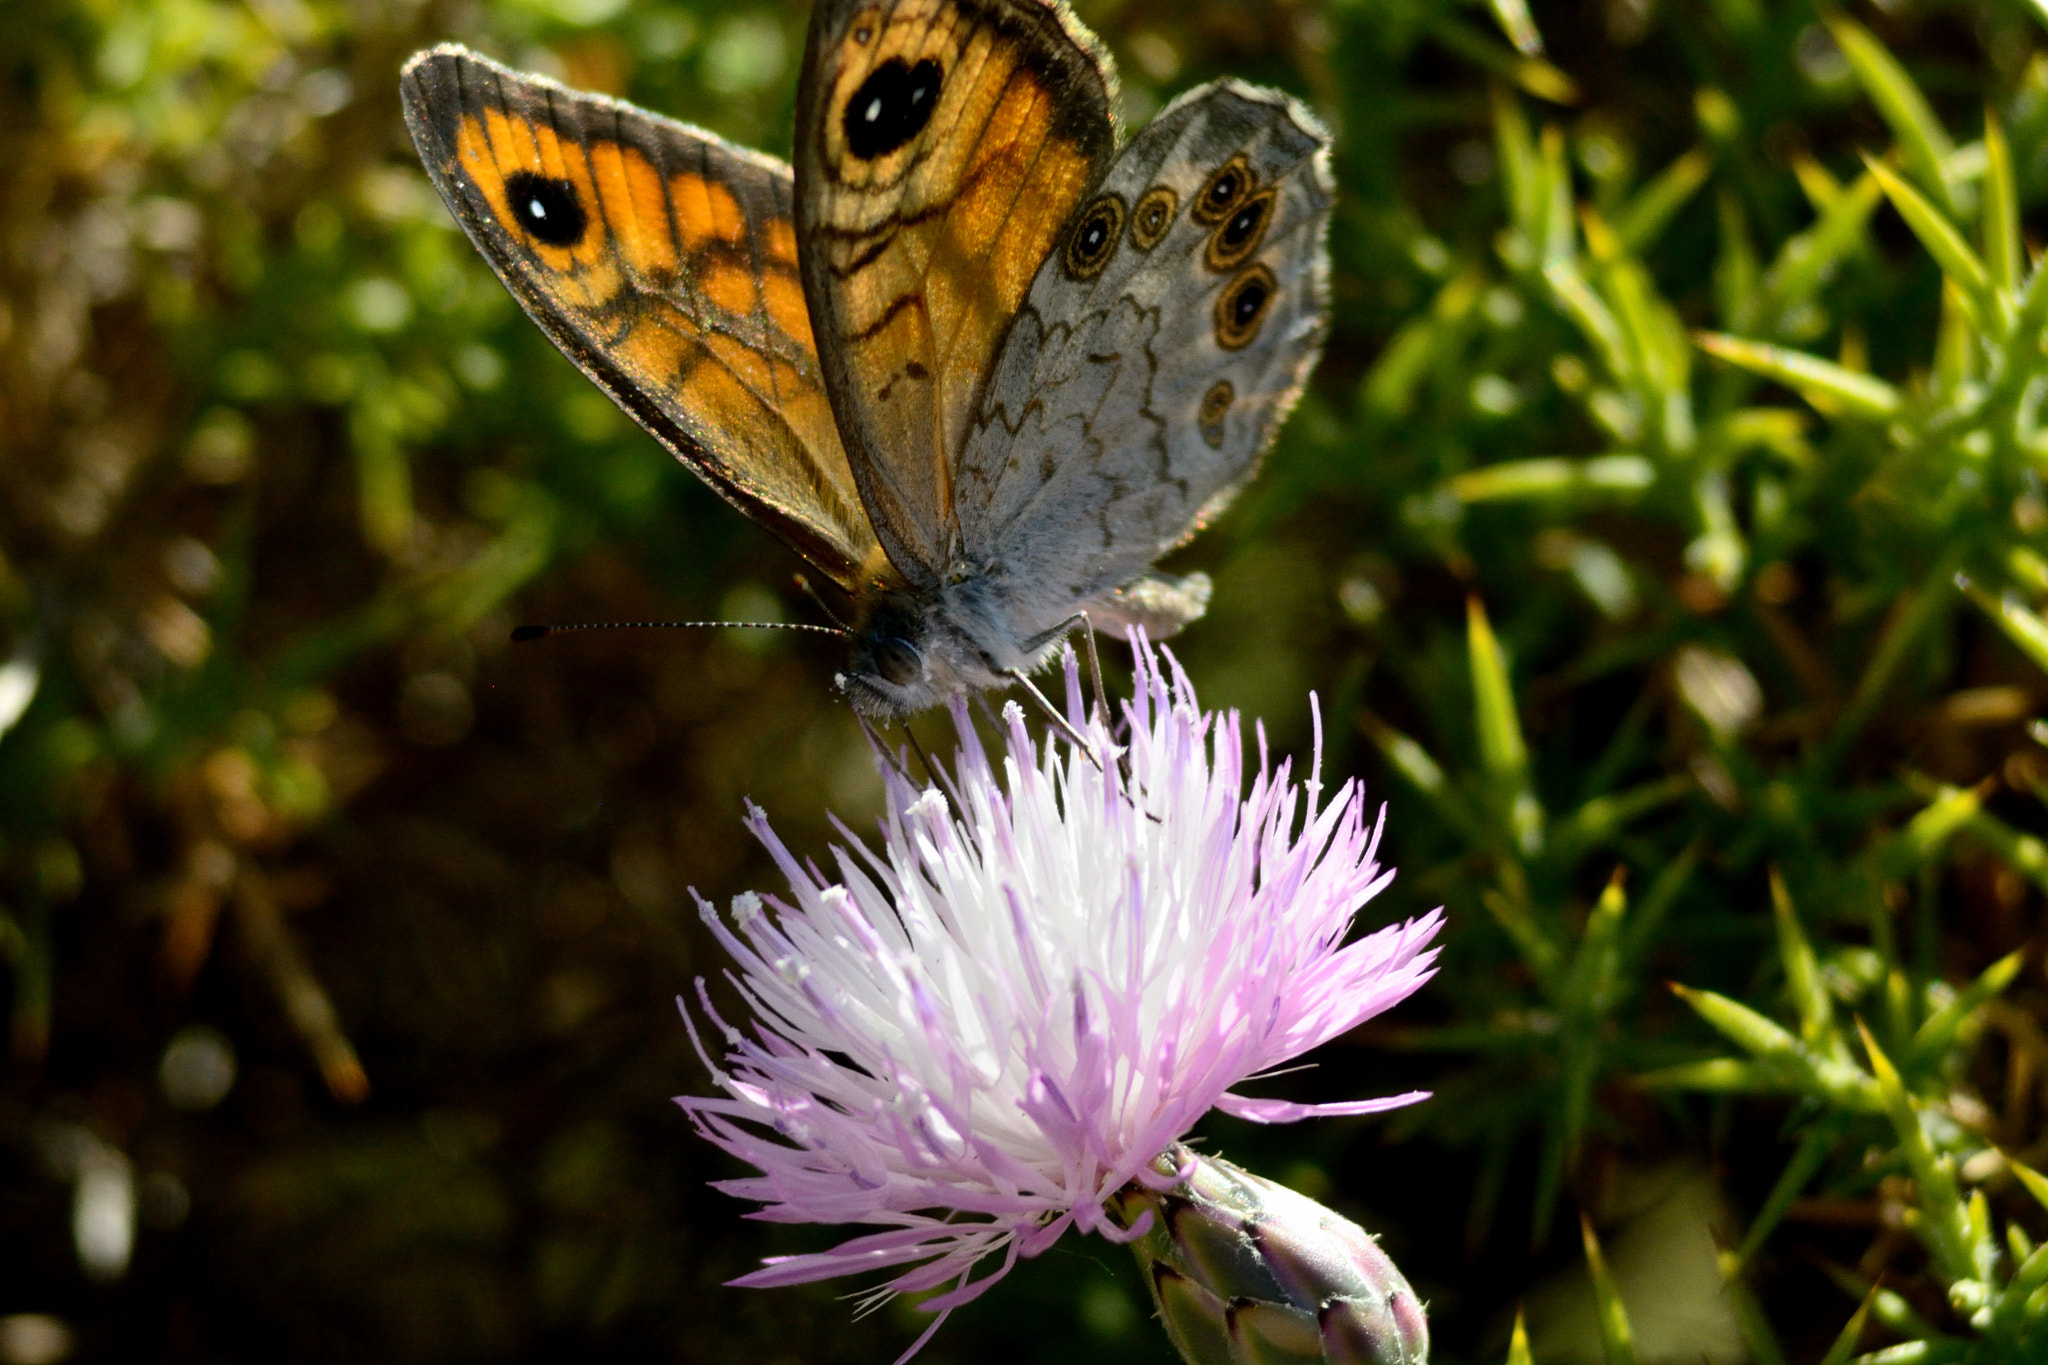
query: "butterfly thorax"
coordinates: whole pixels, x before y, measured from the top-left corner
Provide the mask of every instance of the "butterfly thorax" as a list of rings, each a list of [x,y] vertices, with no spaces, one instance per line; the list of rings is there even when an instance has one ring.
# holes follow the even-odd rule
[[[863,602],[846,671],[838,681],[855,708],[869,717],[895,719],[935,706],[958,694],[1005,686],[1017,672],[1031,672],[1047,663],[1057,647],[1059,631],[1035,632],[1020,621],[998,573],[950,574],[944,582],[876,591]]]

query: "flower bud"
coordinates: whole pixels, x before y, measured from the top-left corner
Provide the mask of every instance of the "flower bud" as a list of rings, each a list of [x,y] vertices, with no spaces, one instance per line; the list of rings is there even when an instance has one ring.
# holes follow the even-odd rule
[[[1133,1245],[1168,1333],[1188,1365],[1427,1365],[1428,1331],[1421,1303],[1391,1260],[1362,1228],[1318,1203],[1222,1160],[1175,1146],[1153,1164],[1158,1176],[1181,1181],[1160,1192],[1135,1181],[1118,1196],[1117,1212],[1128,1228],[1150,1210],[1152,1223]]]

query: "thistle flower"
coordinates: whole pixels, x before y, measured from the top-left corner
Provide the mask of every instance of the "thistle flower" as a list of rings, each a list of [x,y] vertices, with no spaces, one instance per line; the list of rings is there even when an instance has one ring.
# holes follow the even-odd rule
[[[717,1183],[768,1221],[871,1224],[881,1228],[819,1253],[777,1258],[734,1284],[780,1286],[860,1272],[892,1272],[870,1299],[953,1286],[923,1303],[942,1317],[1072,1228],[1126,1242],[1149,1231],[1149,1211],[1125,1226],[1116,1201],[1128,1185],[1163,1191],[1186,1176],[1154,1166],[1212,1107],[1256,1123],[1381,1112],[1425,1098],[1422,1092],[1312,1106],[1241,1095],[1234,1089],[1395,1005],[1431,976],[1441,911],[1345,943],[1357,911],[1391,879],[1374,860],[1385,812],[1369,820],[1361,787],[1349,781],[1321,804],[1320,747],[1305,783],[1268,763],[1262,730],[1248,793],[1239,718],[1202,713],[1184,673],[1138,639],[1127,743],[1119,754],[1100,712],[1084,720],[1074,658],[1067,659],[1067,711],[1096,753],[1055,735],[1035,743],[1014,702],[1003,711],[1006,752],[992,760],[957,702],[958,751],[947,786],[919,789],[886,762],[887,809],[878,850],[852,837],[833,851],[833,878],[791,855],[755,807],[747,820],[790,884],[790,898],[736,897],[728,922],[699,898],[700,911],[737,966],[728,975],[754,1017],[745,1031],[719,1018],[700,978],[698,999],[726,1050],[713,1062],[693,1021],[690,1034],[723,1096],[678,1098],[702,1135],[761,1174]],[[973,1281],[973,1266],[998,1252],[1001,1268]]]

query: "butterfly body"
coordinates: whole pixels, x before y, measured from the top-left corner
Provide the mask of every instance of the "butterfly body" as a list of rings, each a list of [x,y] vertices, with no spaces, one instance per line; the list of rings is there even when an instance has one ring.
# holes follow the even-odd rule
[[[435,185],[509,288],[567,355],[716,490],[783,539],[853,597],[856,617],[844,691],[864,714],[898,716],[1041,668],[1077,620],[1168,634],[1202,614],[1208,580],[1154,574],[1153,562],[1204,524],[1248,478],[1315,362],[1326,320],[1327,136],[1287,97],[1225,80],[1187,93],[1119,148],[1108,58],[1062,4],[1034,0],[823,0],[814,14],[799,95],[795,169],[670,120],[503,68],[459,47],[420,53],[403,77],[407,120]]]

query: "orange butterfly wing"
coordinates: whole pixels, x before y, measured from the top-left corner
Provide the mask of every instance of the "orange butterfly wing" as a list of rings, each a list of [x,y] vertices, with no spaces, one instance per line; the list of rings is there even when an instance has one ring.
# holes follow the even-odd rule
[[[799,95],[796,152],[799,255],[841,436],[876,533],[898,569],[914,582],[933,582],[950,572],[957,541],[952,483],[977,398],[1008,327],[1077,202],[1097,182],[1116,146],[1107,55],[1059,0],[820,0],[814,12]]]
[[[406,121],[436,188],[502,280],[549,337],[611,397],[714,488],[845,588],[853,589],[886,568],[835,427],[798,272],[790,169],[782,163],[629,105],[514,72],[458,46],[444,45],[414,57],[401,77]]]

